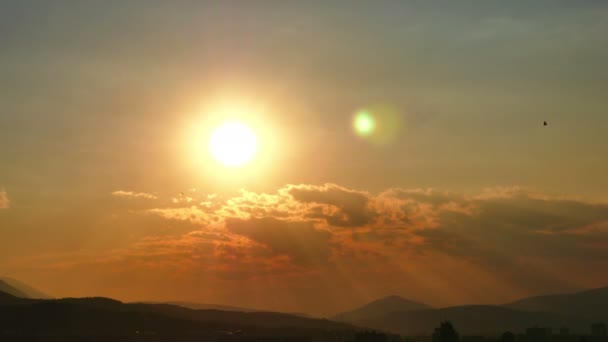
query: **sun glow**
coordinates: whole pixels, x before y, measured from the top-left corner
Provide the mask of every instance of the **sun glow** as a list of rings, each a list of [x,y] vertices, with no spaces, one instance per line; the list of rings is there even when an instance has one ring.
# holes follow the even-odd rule
[[[237,167],[245,165],[252,160],[256,153],[257,149],[257,138],[254,132],[247,126],[239,122],[227,122],[215,129],[212,134],[209,144],[209,150],[211,154],[217,161],[226,166],[231,167]]]
[[[281,169],[284,147],[289,146],[288,141],[276,124],[276,114],[268,105],[262,106],[258,102],[248,101],[236,95],[229,98],[217,100],[206,100],[204,105],[192,106],[193,110],[183,117],[183,164],[188,175],[206,184],[207,187],[216,187],[217,191],[242,187],[259,186],[272,179]]]

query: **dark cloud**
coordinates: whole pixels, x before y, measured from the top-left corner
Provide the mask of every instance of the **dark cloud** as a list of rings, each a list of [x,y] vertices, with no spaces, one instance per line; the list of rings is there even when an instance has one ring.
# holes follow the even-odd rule
[[[295,263],[302,264],[317,264],[328,260],[330,252],[329,244],[330,234],[326,231],[319,230],[315,228],[312,222],[297,222],[283,221],[275,218],[268,217],[245,220],[241,219],[230,219],[226,221],[226,227],[228,231],[244,236],[256,242],[269,247],[273,252],[277,254],[290,256]]]
[[[293,186],[288,188],[287,193],[292,196],[295,200],[305,204],[312,203],[336,207],[338,211],[325,210],[321,207],[315,208],[309,215],[313,218],[322,218],[326,220],[329,225],[340,227],[355,227],[364,226],[372,222],[375,217],[375,213],[369,209],[369,196],[362,192],[348,189],[332,184],[327,184],[324,186]]]
[[[539,258],[554,263],[564,259],[582,265],[599,260],[608,261],[608,253],[606,247],[608,240],[606,225],[608,218],[608,206],[604,204],[597,204],[579,201],[530,195],[522,193],[513,196],[484,199],[472,199],[475,203],[476,215],[455,215],[451,213],[441,213],[438,230],[421,232],[426,239],[429,248],[444,250],[453,255],[458,256],[474,257],[477,261],[487,266],[494,266],[510,260]],[[443,234],[440,240],[436,237]]]

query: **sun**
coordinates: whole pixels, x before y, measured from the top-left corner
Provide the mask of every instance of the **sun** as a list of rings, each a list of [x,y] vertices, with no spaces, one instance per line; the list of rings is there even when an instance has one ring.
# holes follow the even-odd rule
[[[220,163],[228,167],[237,167],[242,166],[250,162],[254,157],[256,153],[258,145],[258,140],[253,130],[243,123],[237,122],[228,122],[221,125],[214,130],[211,136],[209,144],[209,150],[212,156]]]

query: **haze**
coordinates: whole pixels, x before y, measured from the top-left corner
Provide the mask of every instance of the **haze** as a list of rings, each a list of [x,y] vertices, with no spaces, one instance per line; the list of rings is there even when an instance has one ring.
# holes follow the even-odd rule
[[[608,101],[605,94],[608,87],[608,4],[600,1],[505,1],[413,2],[387,0],[350,2],[296,1],[138,1],[1,1],[0,10],[0,273],[25,281],[57,297],[105,296],[127,301],[190,301],[329,316],[386,295],[399,295],[436,306],[472,303],[505,303],[530,295],[581,290],[608,285],[608,233]],[[206,133],[215,126],[208,120],[226,106],[239,106],[241,119],[257,134],[260,146],[250,164],[228,169],[207,158]],[[353,117],[368,110],[385,129],[374,137],[354,130]]]

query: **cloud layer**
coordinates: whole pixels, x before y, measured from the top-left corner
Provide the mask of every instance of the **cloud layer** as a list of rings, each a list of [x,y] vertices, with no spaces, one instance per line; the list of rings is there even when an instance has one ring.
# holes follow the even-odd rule
[[[93,270],[100,274],[121,274],[122,280],[136,283],[154,277],[162,277],[145,286],[149,297],[167,295],[167,281],[181,290],[177,294],[185,299],[200,298],[202,283],[209,296],[203,299],[284,309],[296,309],[328,314],[349,307],[353,303],[395,293],[438,305],[508,301],[524,295],[599,286],[608,284],[608,277],[595,270],[608,262],[608,205],[533,193],[517,188],[492,188],[473,195],[428,189],[390,189],[374,194],[333,184],[318,185],[288,185],[272,193],[257,193],[244,190],[232,198],[191,192],[187,201],[161,200],[164,206],[134,211],[140,218],[159,217],[174,225],[191,227],[189,232],[149,236],[127,247],[99,256],[55,263],[66,272],[85,272]],[[130,192],[124,196],[150,198],[145,195]],[[271,297],[278,301],[272,307]]]

